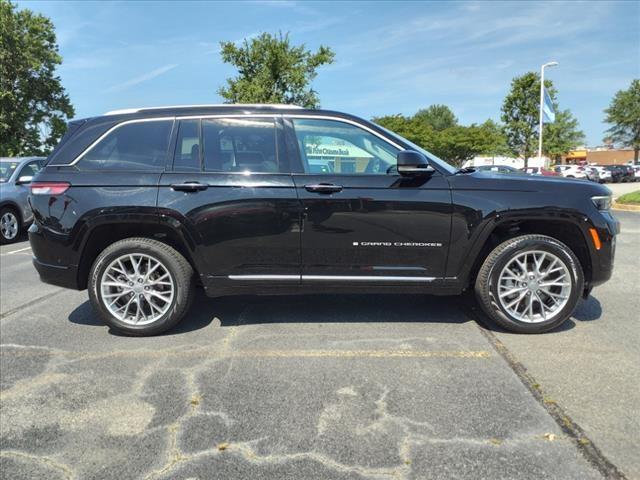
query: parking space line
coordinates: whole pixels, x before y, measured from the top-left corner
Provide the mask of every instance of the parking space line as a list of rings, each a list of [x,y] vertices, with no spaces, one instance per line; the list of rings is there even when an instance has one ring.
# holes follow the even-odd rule
[[[5,256],[14,254],[25,251],[31,249],[31,247],[26,247],[24,248],[8,252],[2,253],[0,253],[0,256]]]
[[[492,357],[489,351],[435,351],[413,350],[249,350],[227,351],[173,351],[163,352],[142,350],[144,351],[93,352],[89,351],[83,352],[78,352],[43,350],[39,347],[40,351],[24,350],[22,348],[37,348],[24,346],[18,351],[8,352],[3,350],[2,355],[13,356],[30,356],[47,355],[66,356],[74,358],[122,356],[127,357],[185,357],[208,358],[338,358],[446,358],[469,359],[486,359]],[[18,345],[5,344],[0,347],[18,348]]]
[[[489,351],[430,351],[408,350],[249,350],[245,351],[232,352],[231,356],[256,357],[269,357],[300,358],[333,357],[337,358],[348,357],[370,357],[391,358],[395,357],[418,358],[485,358],[489,357]]]

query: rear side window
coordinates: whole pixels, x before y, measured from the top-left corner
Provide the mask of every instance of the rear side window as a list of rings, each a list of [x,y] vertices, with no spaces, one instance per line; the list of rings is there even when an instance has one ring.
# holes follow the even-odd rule
[[[106,170],[159,171],[164,169],[173,121],[169,120],[156,120],[125,124],[112,131],[85,154],[78,163],[78,167],[83,170]]]
[[[200,171],[200,155],[199,120],[185,120],[180,122],[174,159],[174,170],[179,171]]]
[[[20,173],[20,176],[35,176],[41,169],[41,162],[39,161],[35,161],[29,163],[25,165]]]
[[[202,119],[202,133],[204,153],[203,163],[205,172],[252,172],[273,173],[285,171],[278,159],[275,120],[267,118],[224,118],[219,119]]]

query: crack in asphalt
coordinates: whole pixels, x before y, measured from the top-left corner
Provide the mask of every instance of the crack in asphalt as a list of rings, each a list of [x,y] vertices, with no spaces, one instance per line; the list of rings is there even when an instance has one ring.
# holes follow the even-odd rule
[[[23,309],[32,306],[36,305],[56,295],[65,291],[65,289],[61,288],[53,292],[48,293],[14,308],[0,314],[0,319],[3,319],[18,312]]]
[[[74,477],[72,469],[67,465],[56,461],[48,457],[34,455],[19,451],[9,450],[0,451],[0,457],[13,457],[25,460],[38,461],[36,462],[42,463],[56,470],[61,472],[66,480],[72,480]]]

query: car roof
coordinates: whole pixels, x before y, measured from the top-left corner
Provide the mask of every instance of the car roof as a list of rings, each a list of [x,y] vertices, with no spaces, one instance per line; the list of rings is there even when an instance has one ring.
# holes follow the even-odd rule
[[[339,117],[356,121],[363,121],[363,119],[347,113],[329,110],[309,109],[294,105],[272,104],[214,104],[210,105],[191,105],[130,108],[109,111],[102,115],[84,118],[73,119],[70,123],[76,123],[81,125],[85,123],[91,124],[108,122],[113,124],[132,120],[171,117],[192,117],[223,115],[254,115],[258,114],[267,115],[281,115],[328,116]]]
[[[167,106],[146,107],[136,108],[129,108],[110,111],[103,115],[115,115],[137,113],[155,112],[154,113],[171,111],[174,112],[178,111],[181,113],[186,110],[218,110],[227,111],[230,109],[237,109],[252,110],[256,109],[263,110],[300,110],[304,108],[296,105],[282,104],[206,104],[202,105],[189,105]]]
[[[16,162],[23,163],[34,160],[45,160],[46,158],[47,157],[33,156],[30,156],[26,157],[0,157],[0,162]]]

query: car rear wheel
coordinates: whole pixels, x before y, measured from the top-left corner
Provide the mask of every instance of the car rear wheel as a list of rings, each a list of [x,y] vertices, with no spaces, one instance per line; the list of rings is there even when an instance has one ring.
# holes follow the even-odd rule
[[[477,299],[485,312],[496,323],[508,330],[520,333],[540,333],[554,329],[567,320],[573,312],[583,290],[584,280],[582,269],[579,261],[569,247],[554,238],[541,235],[524,235],[507,240],[495,248],[485,260],[477,276],[475,287]]]
[[[13,243],[18,239],[21,227],[19,216],[15,210],[9,207],[0,208],[0,243],[4,244]]]
[[[147,238],[131,238],[116,242],[104,250],[95,261],[90,273],[89,295],[93,306],[107,325],[121,332],[140,336],[158,334],[171,328],[177,324],[188,310],[194,296],[193,271],[187,260],[173,248],[163,243]]]

